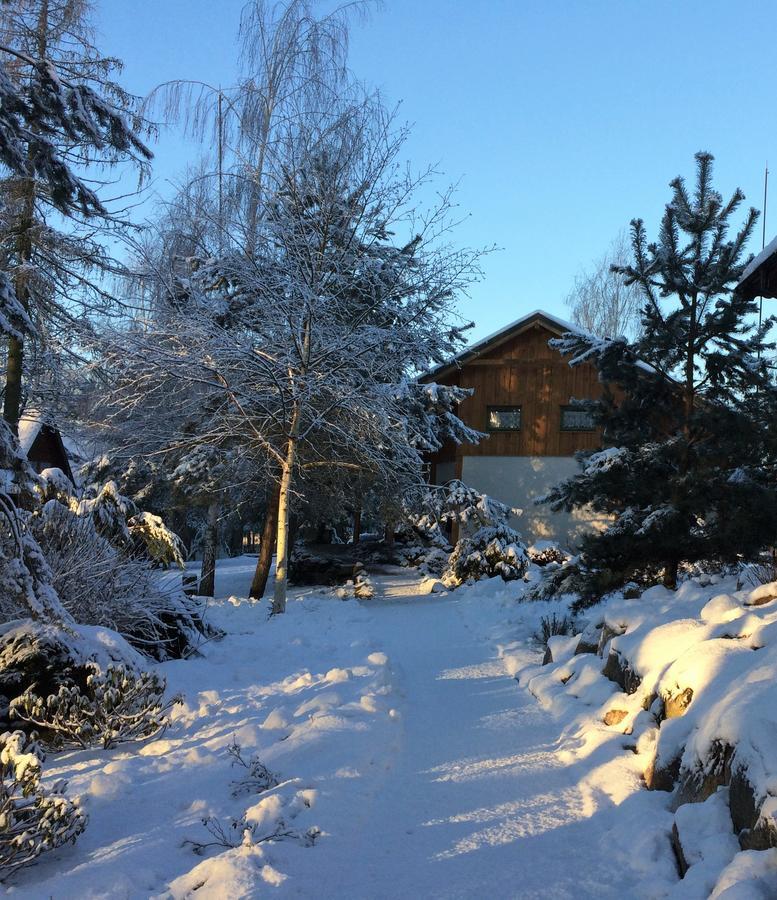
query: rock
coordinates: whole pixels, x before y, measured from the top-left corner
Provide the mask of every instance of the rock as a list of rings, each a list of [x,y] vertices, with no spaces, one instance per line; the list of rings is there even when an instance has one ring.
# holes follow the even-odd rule
[[[553,662],[552,652],[549,646],[546,646],[545,651],[543,656],[542,665],[547,665]]]
[[[681,763],[681,756],[678,756],[667,764],[661,764],[655,756],[645,771],[644,776],[646,787],[650,790],[658,790],[671,792],[674,788],[679,776]]]
[[[625,633],[625,628],[620,628],[616,629],[605,623],[604,623],[602,627],[596,652],[600,657],[604,657],[604,651],[607,645],[612,638]]]
[[[701,803],[691,803],[682,805],[676,810],[670,839],[675,855],[681,877],[685,877],[686,873],[695,866],[700,865],[706,870],[711,865],[721,868],[740,851],[739,844],[731,829],[731,819],[728,806],[728,790],[723,788]],[[700,882],[698,878],[690,880],[698,887]]]
[[[744,604],[746,606],[759,606],[764,605],[777,598],[777,582],[773,582],[761,585],[750,592]]]
[[[684,878],[690,866],[686,858],[676,822],[674,822],[670,836],[671,845],[674,853],[680,878]]]
[[[678,773],[680,784],[673,805],[675,809],[685,803],[697,803],[703,801],[716,792],[719,787],[729,785],[731,778],[731,767],[734,754],[734,747],[721,741],[715,741],[713,745],[711,757],[706,761],[703,769],[696,769]]]
[[[422,589],[425,594],[436,594],[445,592],[446,588],[442,581],[436,578],[427,578],[422,584]]]
[[[609,727],[620,724],[628,715],[627,710],[615,709],[610,709],[605,714],[603,720],[604,724]]]
[[[663,698],[663,718],[668,719],[675,718],[683,715],[688,708],[693,698],[693,689],[689,687],[672,696],[667,696]]]
[[[777,847],[777,824],[770,808],[774,806],[774,798],[767,798],[771,802],[767,804],[763,798],[758,798],[744,767],[733,767],[729,787],[729,806],[734,830],[737,835],[742,850],[762,850]],[[769,806],[768,811],[763,808]]]
[[[586,627],[580,636],[576,650],[576,655],[587,653],[597,653],[598,651],[603,623],[597,625],[593,624]]]
[[[608,656],[604,667],[602,671],[605,677],[618,684],[626,694],[632,694],[637,691],[641,683],[641,677],[634,671],[626,660],[615,650],[611,650]]]

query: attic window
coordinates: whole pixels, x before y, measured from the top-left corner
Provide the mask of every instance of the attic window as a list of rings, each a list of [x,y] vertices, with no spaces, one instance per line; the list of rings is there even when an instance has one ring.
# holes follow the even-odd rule
[[[489,406],[487,409],[487,427],[489,431],[520,431],[521,427],[521,406]]]
[[[561,430],[572,432],[587,432],[596,430],[596,424],[592,413],[587,410],[572,406],[563,406],[561,409]]]

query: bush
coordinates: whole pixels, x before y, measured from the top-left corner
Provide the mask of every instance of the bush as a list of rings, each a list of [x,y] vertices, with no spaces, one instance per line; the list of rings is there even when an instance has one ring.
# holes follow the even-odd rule
[[[212,636],[213,632],[204,624],[194,602],[186,597],[177,585],[173,590],[166,589],[158,574],[147,561],[133,557],[113,544],[98,528],[93,515],[81,515],[56,500],[49,500],[31,520],[32,531],[47,560],[53,587],[66,611],[79,623],[105,627],[119,632],[141,651],[156,659],[178,658],[192,651],[203,636]]]
[[[527,551],[530,559],[533,564],[543,568],[550,565],[563,565],[571,559],[571,554],[561,548],[558,543],[550,541],[539,541],[529,547]]]
[[[11,716],[39,729],[47,741],[57,748],[77,746],[84,747],[99,743],[106,749],[118,743],[151,737],[167,728],[169,709],[181,698],[175,697],[164,703],[165,681],[153,673],[145,672],[136,673],[123,666],[109,666],[103,674],[97,665],[90,664],[91,672],[87,677],[84,691],[76,685],[62,685],[56,693],[42,697],[29,690],[11,702]]]
[[[45,757],[34,738],[29,738],[20,731],[0,735],[0,880],[4,880],[19,869],[32,863],[41,853],[74,841],[85,828],[87,819],[77,803],[64,796],[65,782],[59,782],[48,788],[40,783],[41,767]]]
[[[183,569],[184,563],[184,546],[178,535],[168,528],[160,517],[147,512],[140,512],[128,520],[128,528],[134,543],[136,551],[142,552],[156,565],[166,568],[173,565]]]
[[[529,566],[529,557],[518,533],[506,524],[499,525],[481,527],[470,536],[459,539],[450,557],[448,566],[443,575],[443,580],[452,584],[462,584],[468,580],[500,576],[505,580],[521,579]]]
[[[554,636],[561,635],[569,635],[573,633],[573,620],[566,616],[559,617],[554,613],[550,616],[542,617],[540,621],[540,628],[535,637],[543,646],[547,646],[549,639]]]

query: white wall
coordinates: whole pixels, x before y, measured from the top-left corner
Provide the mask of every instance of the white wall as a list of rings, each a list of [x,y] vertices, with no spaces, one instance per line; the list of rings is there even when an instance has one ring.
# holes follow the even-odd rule
[[[511,521],[529,544],[538,540],[553,540],[574,549],[581,535],[587,531],[602,529],[605,520],[586,508],[569,513],[553,513],[547,505],[535,506],[533,500],[546,493],[554,485],[577,472],[578,467],[574,457],[476,456],[463,456],[462,481],[474,488],[512,506],[523,509],[523,515]]]

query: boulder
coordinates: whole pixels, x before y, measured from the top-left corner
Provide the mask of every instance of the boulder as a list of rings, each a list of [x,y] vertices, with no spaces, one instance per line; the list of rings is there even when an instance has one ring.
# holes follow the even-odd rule
[[[680,783],[673,803],[674,809],[685,803],[695,803],[702,802],[716,792],[719,787],[729,785],[731,778],[732,762],[735,748],[729,744],[722,741],[714,741],[711,754],[703,767],[678,773]]]
[[[604,652],[611,639],[624,633],[626,629],[622,627],[616,628],[610,625],[605,622],[601,628],[596,652],[600,657],[604,657]]]
[[[745,606],[759,606],[764,605],[777,598],[777,582],[771,582],[759,586],[750,592],[744,603]]]
[[[576,655],[587,653],[593,654],[598,652],[602,629],[604,628],[603,623],[593,624],[586,627],[580,636],[576,651]]]
[[[692,688],[688,687],[674,695],[663,697],[663,718],[667,719],[674,718],[681,716],[686,712],[693,698],[694,693]]]
[[[777,821],[774,816],[775,798],[767,798],[768,803],[758,796],[749,779],[745,768],[735,766],[732,771],[729,787],[729,806],[734,830],[738,837],[742,850],[762,850],[777,847]]]
[[[641,676],[636,673],[631,667],[627,660],[620,655],[617,650],[610,650],[606,663],[602,671],[605,677],[618,684],[626,694],[632,694],[637,691],[642,681]]]
[[[649,790],[659,790],[669,792],[673,791],[679,776],[681,765],[681,757],[678,756],[667,763],[660,762],[657,757],[653,758],[644,773],[644,778],[646,786]]]
[[[619,709],[610,709],[605,714],[603,718],[604,724],[609,727],[620,724],[628,715],[628,711]]]

